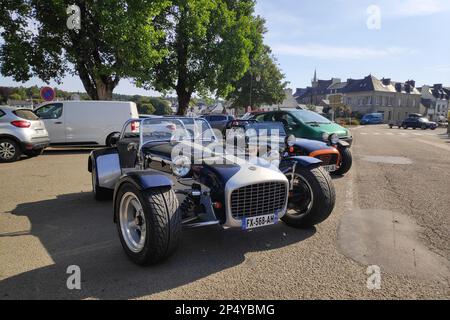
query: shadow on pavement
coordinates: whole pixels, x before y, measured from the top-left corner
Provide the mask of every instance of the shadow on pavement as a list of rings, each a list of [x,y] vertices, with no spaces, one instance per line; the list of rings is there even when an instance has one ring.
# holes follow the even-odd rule
[[[11,214],[27,217],[31,224],[31,235],[38,238],[55,264],[17,275],[0,282],[0,299],[77,299],[88,298],[111,299],[125,299],[145,296],[179,287],[221,271],[243,263],[245,259],[245,254],[251,252],[262,252],[290,245],[304,240],[314,235],[316,230],[298,230],[290,228],[281,223],[275,226],[250,232],[243,232],[239,230],[223,230],[217,227],[184,231],[180,247],[174,256],[160,265],[145,268],[139,267],[130,262],[122,249],[112,217],[112,202],[100,203],[93,200],[91,193],[77,193],[58,196],[56,199],[18,205]],[[66,284],[68,276],[66,272],[69,265],[76,265],[81,268],[82,290],[68,291]],[[9,234],[1,236],[20,236],[20,234]]]
[[[45,149],[43,155],[64,155],[83,154],[89,154],[94,150],[96,149],[92,148],[51,148],[49,149]]]

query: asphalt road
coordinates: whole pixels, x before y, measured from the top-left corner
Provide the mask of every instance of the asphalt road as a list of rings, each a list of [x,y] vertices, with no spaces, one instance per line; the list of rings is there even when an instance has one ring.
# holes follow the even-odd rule
[[[133,265],[123,253],[112,218],[112,204],[95,202],[90,192],[91,184],[87,166],[88,151],[49,151],[40,157],[11,164],[0,164],[0,299],[282,299],[398,299],[450,299],[450,216],[450,141],[441,129],[435,131],[391,130],[383,126],[354,128],[355,144],[353,148],[355,166],[347,176],[334,180],[337,191],[337,206],[329,220],[311,230],[294,230],[282,224],[248,233],[230,230],[224,231],[217,227],[185,231],[180,248],[168,262],[154,267],[143,268]],[[68,290],[66,268],[74,264],[81,268],[81,290]],[[369,266],[377,266],[381,271],[381,289],[369,290],[367,285]]]

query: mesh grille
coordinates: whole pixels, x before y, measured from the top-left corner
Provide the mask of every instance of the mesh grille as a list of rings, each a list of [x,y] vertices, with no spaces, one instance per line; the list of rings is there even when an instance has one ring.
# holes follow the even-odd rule
[[[336,165],[338,160],[338,156],[335,154],[325,154],[327,155],[322,155],[317,157],[317,159],[321,160],[323,163],[323,165]]]
[[[232,216],[236,219],[273,214],[280,212],[285,208],[287,195],[287,187],[285,183],[279,182],[269,182],[267,183],[255,184],[238,189],[232,192],[231,199],[231,208]]]

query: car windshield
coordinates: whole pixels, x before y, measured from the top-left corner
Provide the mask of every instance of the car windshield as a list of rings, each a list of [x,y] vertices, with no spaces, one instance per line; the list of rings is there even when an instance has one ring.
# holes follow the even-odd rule
[[[312,124],[310,123],[319,124],[328,124],[332,123],[326,118],[314,112],[306,110],[296,110],[291,112],[294,116],[303,122],[307,124]]]
[[[189,134],[192,139],[199,141],[207,141],[218,140],[213,130],[209,124],[205,119],[201,118],[172,118],[178,120],[182,122]]]
[[[253,129],[257,132],[258,136],[264,135],[271,136],[280,136],[284,137],[286,136],[286,132],[284,127],[282,123],[278,122],[264,122],[248,121],[245,125],[245,130]]]
[[[162,118],[158,119],[143,119],[140,123],[139,127],[139,131],[141,136],[143,145],[150,142],[160,142],[179,141],[185,139],[189,139],[191,136],[188,131],[184,125],[181,121],[176,119],[171,119]]]

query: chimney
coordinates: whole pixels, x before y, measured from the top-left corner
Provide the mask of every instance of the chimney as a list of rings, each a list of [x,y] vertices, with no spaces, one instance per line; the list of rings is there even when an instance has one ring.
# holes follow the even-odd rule
[[[415,88],[416,82],[413,80],[409,80],[405,83],[409,84],[412,88]]]
[[[443,89],[443,85],[441,84],[434,84],[434,89],[437,90],[442,90]]]
[[[395,89],[397,92],[401,92],[402,90],[402,84],[400,83],[396,83],[395,85]]]
[[[348,78],[347,80],[347,84],[350,85],[352,84],[354,80],[352,78]]]
[[[382,81],[383,85],[387,86],[391,84],[391,79],[389,78],[383,78]]]
[[[411,85],[408,81],[406,84],[405,82],[405,92],[407,93],[411,93],[412,90]]]

